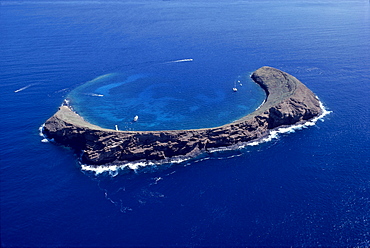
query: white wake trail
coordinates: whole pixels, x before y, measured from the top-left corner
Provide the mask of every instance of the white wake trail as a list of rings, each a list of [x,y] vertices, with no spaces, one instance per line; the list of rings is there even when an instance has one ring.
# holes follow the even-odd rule
[[[20,92],[36,84],[30,84],[26,86],[21,88],[14,91],[16,93]]]
[[[191,58],[186,58],[188,59],[183,59],[177,60],[166,62],[164,63],[176,63],[187,62],[191,62],[194,60]]]

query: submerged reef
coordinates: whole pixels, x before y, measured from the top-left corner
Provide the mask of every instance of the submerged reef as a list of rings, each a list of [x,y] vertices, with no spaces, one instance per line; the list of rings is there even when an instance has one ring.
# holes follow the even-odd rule
[[[143,160],[170,160],[179,157],[194,157],[209,150],[241,144],[267,136],[271,130],[278,127],[302,123],[320,115],[323,111],[320,106],[320,102],[313,92],[293,76],[274,68],[265,66],[252,73],[251,78],[265,90],[266,96],[264,103],[255,111],[234,122],[217,127],[200,129],[186,130],[152,131],[119,131],[101,128],[86,121],[66,105],[61,106],[57,112],[44,123],[43,134],[57,143],[71,148],[81,155],[81,162],[91,165],[102,165],[113,162],[122,163]]]

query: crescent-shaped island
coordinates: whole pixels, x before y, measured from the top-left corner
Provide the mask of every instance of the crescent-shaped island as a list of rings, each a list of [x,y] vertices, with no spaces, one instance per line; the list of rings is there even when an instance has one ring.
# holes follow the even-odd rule
[[[148,131],[119,131],[101,128],[86,121],[67,105],[62,105],[56,113],[44,123],[42,132],[48,138],[64,146],[70,147],[80,155],[81,162],[90,165],[102,165],[113,162],[122,163],[144,160],[168,161],[181,157],[194,157],[203,152],[222,147],[228,147],[260,139],[268,135],[272,129],[284,126],[302,123],[320,115],[323,111],[319,100],[311,90],[293,76],[274,68],[265,66],[252,73],[251,78],[265,90],[266,96],[264,103],[255,111],[234,122],[217,127],[188,130]]]

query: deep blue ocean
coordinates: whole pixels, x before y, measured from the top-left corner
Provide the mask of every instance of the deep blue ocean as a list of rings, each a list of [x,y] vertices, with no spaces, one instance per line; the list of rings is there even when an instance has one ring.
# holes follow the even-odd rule
[[[186,0],[91,1],[87,0],[23,1],[0,0],[0,35],[1,141],[0,145],[1,247],[129,247],[133,246],[212,247],[289,247],[370,247],[370,3],[366,0]],[[66,97],[76,110],[90,122],[113,129],[116,124],[121,130],[153,130],[195,128],[222,125],[253,111],[264,100],[264,94],[249,78],[250,73],[266,64],[296,76],[317,95],[330,113],[310,127],[283,134],[269,142],[232,151],[217,152],[184,163],[97,174],[84,170],[71,150],[40,140],[39,127],[55,113]],[[131,121],[136,114],[140,117],[137,122]],[[231,92],[235,84],[239,92]]]

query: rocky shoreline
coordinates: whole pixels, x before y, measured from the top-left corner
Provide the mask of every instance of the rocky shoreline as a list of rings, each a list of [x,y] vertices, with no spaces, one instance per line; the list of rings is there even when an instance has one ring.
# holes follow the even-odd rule
[[[265,66],[257,70],[250,77],[266,91],[266,101],[254,112],[236,121],[222,126],[211,128],[188,130],[151,131],[118,131],[102,128],[87,122],[80,116],[71,110],[70,106],[61,106],[57,112],[45,122],[42,132],[48,139],[52,139],[57,143],[71,148],[81,155],[81,162],[92,165],[102,165],[114,162],[128,162],[142,160],[166,160],[180,156],[193,157],[202,152],[216,148],[227,147],[259,139],[269,134],[272,129],[283,126],[302,123],[320,115],[323,111],[320,106],[320,102],[313,92],[297,79],[289,74],[274,68]]]

